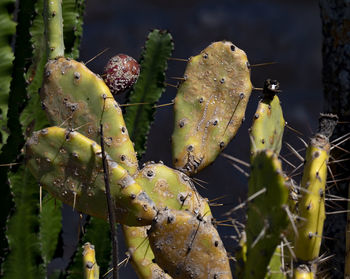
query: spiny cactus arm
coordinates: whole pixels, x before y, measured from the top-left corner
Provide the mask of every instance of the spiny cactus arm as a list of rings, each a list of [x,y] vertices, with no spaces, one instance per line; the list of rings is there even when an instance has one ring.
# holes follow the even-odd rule
[[[276,94],[279,90],[279,82],[268,79],[265,82],[263,94],[263,99],[259,103],[258,107],[255,114],[252,126],[250,130],[251,140],[251,150],[252,156],[260,150],[269,149],[273,151],[278,155],[281,149],[282,144],[282,140],[285,123],[282,110],[278,96]]]
[[[325,191],[327,176],[327,168],[330,150],[330,144],[329,140],[339,119],[336,115],[328,114],[321,114],[319,121],[319,129],[315,136],[311,139],[310,143],[306,151],[305,163],[301,186],[307,191],[302,191],[302,197],[298,204],[298,210],[300,218],[298,226],[298,236],[295,237],[295,252],[297,259],[305,261],[311,261],[315,259],[319,256],[320,247],[322,239],[323,226],[325,218]]]
[[[0,22],[1,26],[0,33],[0,55],[1,59],[0,64],[0,115],[1,113],[0,122],[0,148],[6,141],[8,135],[6,129],[7,123],[8,101],[10,88],[12,69],[13,68],[12,63],[14,59],[14,55],[11,46],[11,39],[15,32],[16,25],[12,18],[12,14],[10,14],[7,8],[9,6],[13,6],[15,1],[11,0],[1,1],[0,8]]]
[[[164,209],[160,211],[154,221],[148,234],[151,247],[155,255],[155,260],[158,265],[169,273],[173,278],[232,278],[228,257],[225,249],[218,233],[215,228],[208,219],[200,217],[188,211]]]
[[[327,165],[329,157],[329,153],[330,145],[327,139],[320,137],[316,137],[311,142],[306,152],[305,164],[301,187],[306,190],[301,193],[302,197],[298,204],[298,210],[300,218],[298,221],[298,234],[295,238],[294,250],[297,258],[304,261],[310,261],[316,259],[319,255],[320,247],[322,239],[323,225],[325,217],[325,188],[327,177]]]
[[[25,150],[27,165],[30,170],[36,178],[50,194],[84,213],[106,219],[107,217],[107,212],[104,181],[100,146],[95,142],[76,132],[56,127],[51,127],[34,133],[31,138],[27,141]],[[111,194],[114,200],[117,221],[123,224],[131,225],[135,226],[148,225],[155,216],[155,208],[154,204],[147,195],[128,173],[125,169],[108,158],[109,173],[111,188]]]
[[[172,137],[173,160],[175,167],[189,174],[193,174],[213,162],[221,151],[235,135],[244,118],[246,108],[252,88],[248,61],[245,52],[235,46],[230,42],[214,42],[203,50],[200,54],[189,59],[184,76],[184,80],[180,86],[176,95],[174,108],[175,112],[175,118],[174,131]]]
[[[15,213],[10,219],[8,223],[7,237],[9,242],[10,252],[3,265],[4,278],[13,279],[21,279],[25,273],[25,278],[32,279],[44,278],[44,270],[42,265],[38,265],[36,260],[41,257],[40,250],[40,244],[39,239],[36,233],[39,225],[39,221],[37,217],[37,213],[39,200],[39,185],[33,180],[29,170],[25,170],[24,166],[21,166],[17,173],[9,176],[14,196],[14,201],[16,205],[16,209]]]
[[[90,217],[90,220],[88,220],[84,230],[84,234],[81,240],[81,243],[85,243],[87,242],[94,243],[95,249],[95,254],[96,260],[99,265],[100,274],[104,274],[108,271],[111,258],[111,242],[109,224],[104,220],[92,217]],[[71,264],[68,268],[68,274],[67,279],[79,279],[83,277],[83,269],[82,271],[83,260],[81,256],[83,251],[83,247],[79,246],[75,254],[74,258]]]
[[[63,28],[63,33],[65,48],[65,56],[76,60],[79,56],[79,48],[82,35],[83,31],[83,20],[85,8],[85,0],[62,0],[62,4]]]
[[[42,208],[39,214],[39,232],[40,246],[41,256],[43,260],[45,270],[47,266],[52,260],[57,246],[59,235],[61,231],[62,225],[61,221],[62,221],[61,207],[62,205],[61,201],[53,198],[47,194],[42,201]]]
[[[48,59],[53,59],[64,56],[64,52],[65,48],[64,45],[63,30],[62,7],[62,0],[44,0],[44,12],[45,30],[45,34],[47,46],[47,51]]]
[[[280,242],[280,235],[286,228],[288,224],[288,220],[287,213],[285,209],[288,202],[288,188],[285,184],[285,180],[282,172],[281,163],[274,152],[270,150],[264,150],[257,153],[251,162],[251,174],[249,180],[249,185],[248,196],[258,195],[248,203],[246,231],[247,237],[247,260],[244,269],[244,278],[264,278],[267,272],[267,268],[271,258],[277,246]]]
[[[84,274],[84,279],[99,279],[99,267],[96,260],[95,255],[95,247],[88,242],[84,244],[83,249],[83,254]]]
[[[201,197],[194,187],[190,178],[182,172],[172,169],[162,164],[147,163],[144,167],[135,177],[136,182],[140,184],[142,188],[156,204],[157,208],[167,208],[179,210],[186,210],[198,213],[206,218],[212,217],[207,201]],[[140,278],[147,279],[156,278],[161,275],[170,278],[157,264],[152,262],[154,255],[152,251],[149,247],[149,243],[146,232],[149,227],[133,227],[123,226],[124,237],[126,242],[133,266]]]
[[[147,103],[143,105],[127,106],[125,114],[125,120],[131,140],[135,143],[135,149],[140,157],[145,152],[146,148],[146,143],[150,127],[154,119],[155,110],[154,106],[158,101],[161,95],[165,90],[165,72],[167,68],[167,61],[173,50],[174,46],[171,35],[166,31],[154,29],[148,36],[140,62],[141,68],[140,75],[133,89],[128,96],[128,103]]]
[[[43,106],[51,122],[56,125],[69,128],[78,129],[80,133],[97,142],[100,142],[100,122],[103,122],[104,137],[104,141],[106,148],[106,153],[110,155],[113,160],[128,170],[131,175],[137,171],[138,165],[135,152],[127,131],[121,110],[103,80],[92,72],[83,64],[73,60],[64,58],[50,61],[46,66],[44,82],[40,94]]]

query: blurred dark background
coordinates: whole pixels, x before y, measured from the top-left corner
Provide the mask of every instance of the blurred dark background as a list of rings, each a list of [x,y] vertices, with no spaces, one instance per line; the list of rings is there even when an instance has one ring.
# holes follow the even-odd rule
[[[153,0],[111,0],[91,1],[87,2],[84,24],[84,33],[81,48],[81,61],[87,61],[103,50],[109,48],[107,52],[88,64],[89,68],[96,73],[102,73],[105,65],[109,58],[118,53],[125,53],[138,59],[148,33],[152,28],[167,29],[172,34],[175,45],[174,58],[187,58],[198,53],[213,41],[228,40],[247,52],[250,63],[278,62],[278,64],[252,68],[251,76],[254,87],[262,87],[266,78],[276,79],[280,82],[282,91],[279,96],[282,102],[285,118],[289,125],[302,133],[302,138],[307,139],[317,127],[318,115],[323,106],[323,99],[321,79],[321,23],[317,1],[288,0],[284,1],[270,0],[247,0],[243,1],[225,0],[181,0],[175,1]],[[214,216],[219,220],[224,220],[222,214],[245,199],[247,190],[247,178],[233,167],[227,159],[219,156],[215,163],[195,176],[207,182],[206,189],[197,187],[202,196],[212,199],[226,195],[221,201],[225,205],[213,208]],[[171,166],[171,145],[170,140],[173,127],[173,113],[172,106],[157,109],[156,118],[151,130],[147,151],[142,161],[163,161],[166,165]],[[253,91],[246,114],[246,120],[237,135],[223,152],[249,162],[249,144],[248,129],[257,106],[260,91]],[[50,268],[63,267],[75,249],[78,227],[75,216],[68,217],[65,213],[64,252],[63,257],[54,259]],[[220,226],[218,229],[228,252],[233,252],[237,244],[232,237],[235,233],[233,228]],[[169,61],[167,76],[182,76],[186,66],[184,62]],[[297,148],[303,147],[294,131],[286,128],[284,140]],[[159,103],[168,103],[175,97],[176,89],[168,86]],[[121,278],[137,278],[129,265],[120,269]],[[294,163],[299,164],[290,156],[288,149],[284,145],[281,153]],[[241,211],[232,217],[242,220],[245,211]],[[126,248],[120,245],[120,258],[123,259]],[[288,165],[283,164],[287,174],[291,169]],[[175,84],[174,80],[168,79],[167,82]],[[63,208],[68,213],[71,209]],[[119,99],[123,103],[123,95]],[[121,240],[123,235],[119,232]]]

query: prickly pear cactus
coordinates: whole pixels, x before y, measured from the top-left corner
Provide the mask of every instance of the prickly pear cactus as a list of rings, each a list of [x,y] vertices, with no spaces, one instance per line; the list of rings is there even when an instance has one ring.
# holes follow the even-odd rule
[[[283,114],[279,99],[276,93],[279,89],[279,83],[268,79],[265,82],[263,94],[263,99],[259,103],[258,107],[254,116],[253,124],[250,130],[251,140],[251,152],[253,156],[259,150],[269,149],[273,151],[277,154],[281,151],[282,139],[285,125],[285,121],[283,117]]]
[[[303,264],[301,265],[293,271],[293,279],[312,279],[316,278],[313,272],[311,272],[307,265],[303,265]]]
[[[274,152],[270,150],[260,151],[252,158],[251,166],[251,173],[249,181],[249,185],[248,196],[258,195],[248,203],[246,231],[247,235],[247,260],[244,269],[244,278],[264,278],[267,272],[267,267],[273,254],[277,246],[280,242],[280,235],[286,228],[288,224],[288,218],[285,210],[288,200],[288,189],[285,184],[285,180],[282,172],[281,163]]]
[[[40,94],[43,107],[47,114],[52,124],[69,128],[78,129],[80,133],[97,142],[101,142],[99,133],[100,121],[103,123],[104,139],[106,151],[114,161],[121,165],[132,174],[136,172],[138,166],[135,152],[126,128],[120,107],[114,99],[108,88],[101,78],[93,73],[83,64],[73,60],[64,58],[57,58],[59,59],[49,61],[46,66],[44,82]]]
[[[101,147],[95,142],[76,132],[56,127],[51,127],[34,133],[28,140],[26,144],[26,162],[29,169],[43,187],[53,196],[72,206],[78,210],[93,216],[106,219],[108,215],[107,211],[101,154]],[[108,158],[109,174],[111,189],[111,194],[114,199],[117,221],[123,224],[134,225],[138,226],[150,224],[156,213],[154,204],[147,195],[128,173],[125,169]]]
[[[158,208],[166,208],[180,210],[187,210],[194,213],[204,215],[208,218],[211,217],[210,209],[206,200],[201,197],[193,185],[190,178],[182,172],[172,169],[160,163],[157,164],[149,163],[136,175],[135,180],[155,203]],[[152,251],[149,247],[149,243],[146,232],[150,227],[133,227],[123,226],[124,235],[129,251],[131,257],[131,261],[140,278],[158,278],[160,275],[168,277],[164,272],[157,264],[152,262],[154,255]]]
[[[172,138],[173,148],[173,159],[175,167],[189,174],[196,173],[214,161],[220,152],[235,135],[244,118],[246,108],[252,88],[249,65],[245,52],[229,42],[223,41],[213,43],[196,56],[190,58],[184,75],[184,80],[179,87],[174,106],[175,114],[175,126]]]
[[[151,247],[155,255],[155,262],[166,271],[174,278],[232,278],[228,258],[225,249],[215,228],[208,219],[199,216],[187,211],[182,211],[166,209],[159,212],[153,223],[149,232],[149,239]]]

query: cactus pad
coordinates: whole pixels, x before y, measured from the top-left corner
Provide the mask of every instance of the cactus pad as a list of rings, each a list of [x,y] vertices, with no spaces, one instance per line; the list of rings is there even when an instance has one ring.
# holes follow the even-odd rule
[[[298,214],[301,218],[298,219],[298,236],[295,237],[294,249],[297,259],[305,261],[310,261],[316,259],[319,255],[320,248],[322,237],[323,227],[325,216],[325,189],[327,177],[327,167],[329,156],[330,145],[327,137],[321,134],[317,134],[312,140],[306,152],[306,160],[301,185],[306,191],[302,191],[302,197],[297,206],[298,210]]]
[[[103,176],[102,159],[101,149],[98,144],[77,132],[67,130],[62,128],[55,127],[51,127],[34,133],[28,140],[26,144],[26,155],[27,165],[40,184],[53,196],[74,207],[79,211],[101,218],[107,219],[107,209],[105,193],[105,186]],[[117,221],[123,224],[134,225],[138,226],[145,225],[149,225],[156,214],[154,204],[147,195],[128,173],[127,171],[108,157],[108,164],[112,198],[114,199]]]
[[[149,163],[135,176],[135,180],[155,203],[158,208],[166,208],[181,210],[186,210],[199,214],[205,218],[210,220],[211,214],[209,206],[206,200],[202,198],[194,187],[189,177],[180,171],[174,170],[160,163],[157,164]],[[169,278],[159,266],[152,262],[154,255],[150,247],[146,232],[149,227],[133,227],[123,226],[124,235],[131,257],[132,263],[140,278],[148,278],[146,279],[156,278],[161,274]]]
[[[247,214],[248,218],[246,227],[247,239],[247,260],[244,272],[244,278],[264,278],[267,272],[267,267],[273,255],[277,245],[280,243],[280,235],[286,228],[288,224],[288,219],[287,214],[283,207],[287,207],[288,197],[288,188],[285,184],[285,180],[282,173],[281,164],[275,153],[269,150],[258,152],[251,162],[251,173],[249,181],[249,188],[248,195],[251,196],[260,192],[257,196],[249,202]]]
[[[268,149],[272,150],[277,154],[279,154],[281,147],[283,134],[285,123],[282,110],[278,96],[275,93],[279,86],[277,81],[268,80],[265,82],[263,98],[259,103],[257,110],[254,116],[253,124],[250,130],[250,134],[252,138],[251,151],[253,154],[260,150]]]
[[[252,88],[249,65],[245,52],[241,50],[230,42],[215,42],[210,45],[198,55],[190,58],[184,76],[185,80],[180,86],[175,101],[175,126],[172,138],[173,146],[173,159],[175,167],[189,174],[195,173],[214,161],[220,152],[235,135],[243,120]]]
[[[218,233],[215,228],[211,223],[188,211],[182,211],[166,209],[159,212],[152,224],[150,231],[148,232],[150,244],[155,256],[156,263],[170,274],[174,278],[232,278],[229,262],[226,252]]]
[[[136,172],[138,166],[135,152],[123,119],[122,113],[120,108],[102,79],[89,70],[85,65],[74,60],[63,58],[49,61],[46,66],[44,82],[40,94],[43,106],[51,122],[55,125],[70,128],[78,128],[80,133],[99,143],[100,133],[99,135],[100,120],[103,124],[104,138],[106,151],[114,161],[121,165],[132,174]]]

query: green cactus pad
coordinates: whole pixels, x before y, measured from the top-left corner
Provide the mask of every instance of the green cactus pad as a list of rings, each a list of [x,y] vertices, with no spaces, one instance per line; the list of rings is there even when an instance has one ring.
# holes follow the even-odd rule
[[[198,55],[190,58],[184,76],[185,80],[180,86],[175,101],[175,126],[172,138],[173,148],[173,159],[175,167],[189,174],[195,173],[214,161],[220,152],[235,135],[243,120],[252,88],[249,65],[245,52],[241,50],[230,42],[215,42],[210,45]]]
[[[267,268],[267,272],[265,277],[263,278],[268,279],[285,279],[288,277],[283,272],[281,269],[281,258],[285,255],[281,255],[281,250],[280,246],[277,246],[270,260],[269,264]]]
[[[132,174],[136,172],[138,166],[135,152],[123,119],[122,113],[120,108],[102,79],[89,70],[84,64],[68,59],[60,58],[58,59],[49,61],[46,66],[43,86],[40,92],[43,106],[51,122],[55,125],[66,127],[79,129],[80,133],[97,142],[100,142],[99,130],[101,118],[103,123],[104,139],[106,151],[114,161],[121,165]]]
[[[159,212],[153,222],[150,231],[148,232],[150,244],[155,256],[156,263],[166,271],[174,278],[232,278],[229,262],[224,246],[217,231],[210,221],[200,218],[199,216],[187,211],[165,209]]]
[[[299,218],[297,223],[298,231],[298,235],[295,237],[294,250],[297,259],[305,261],[310,261],[316,259],[319,255],[320,247],[322,239],[323,227],[325,216],[325,189],[327,177],[327,168],[330,146],[328,138],[321,134],[317,134],[312,140],[306,152],[305,165],[301,185],[306,191],[300,191],[302,196],[297,206]]]
[[[247,259],[244,271],[244,278],[264,278],[267,272],[267,268],[277,246],[280,242],[280,235],[286,228],[288,224],[288,217],[284,207],[286,207],[288,202],[288,188],[285,184],[285,180],[281,168],[281,163],[274,152],[270,150],[266,150],[257,152],[251,163],[251,173],[249,181],[249,186],[248,195],[251,196],[260,192],[257,196],[249,202],[247,213],[248,218],[246,226],[247,240]]]
[[[268,149],[272,150],[278,155],[281,149],[282,140],[285,123],[282,110],[278,96],[274,94],[274,90],[278,90],[278,83],[267,80],[265,84],[264,90],[264,94],[263,98],[259,103],[257,110],[254,116],[253,124],[251,128],[250,133],[252,139],[251,148],[252,155],[260,150]],[[270,85],[275,85],[274,89],[269,89]]]
[[[103,175],[101,147],[95,142],[76,132],[56,127],[51,127],[34,133],[32,137],[26,142],[26,163],[29,168],[38,181],[51,195],[76,208],[77,210],[93,216],[106,219],[108,215],[107,208]],[[111,189],[111,194],[114,200],[117,221],[123,224],[138,226],[145,225],[149,225],[156,214],[154,204],[147,195],[128,173],[125,169],[108,158],[108,164]]]
[[[186,210],[199,214],[210,221],[212,215],[207,201],[201,197],[193,185],[189,177],[180,171],[174,170],[160,163],[157,164],[149,163],[135,176],[135,180],[155,203],[158,208],[167,208],[179,210]],[[154,255],[150,248],[146,232],[149,227],[133,227],[123,226],[124,235],[131,257],[131,261],[140,278],[148,279],[155,278],[160,274],[164,274],[164,271],[156,264],[152,262]]]

